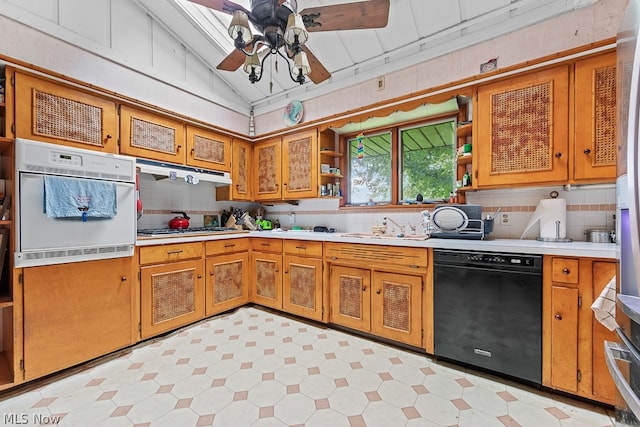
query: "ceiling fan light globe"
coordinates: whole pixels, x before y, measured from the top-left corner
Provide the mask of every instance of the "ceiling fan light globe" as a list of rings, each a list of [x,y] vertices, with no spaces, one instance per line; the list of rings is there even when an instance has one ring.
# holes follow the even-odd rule
[[[288,18],[288,23],[284,35],[284,41],[289,45],[293,45],[297,43],[301,45],[305,44],[307,42],[309,35],[304,25],[303,20],[301,15],[297,13],[291,13]]]
[[[294,59],[294,63],[292,71],[293,78],[298,78],[299,75],[306,76],[311,72],[311,68],[309,64],[307,56],[305,52],[301,51],[295,55]]]
[[[262,72],[262,68],[260,60],[257,53],[256,54],[246,56],[245,61],[243,66],[243,70],[248,74],[256,73],[259,76]]]
[[[242,41],[246,44],[250,42],[253,38],[253,36],[250,28],[247,14],[241,10],[236,10],[233,14],[231,22],[228,28],[228,32],[231,38],[235,40],[240,37]]]

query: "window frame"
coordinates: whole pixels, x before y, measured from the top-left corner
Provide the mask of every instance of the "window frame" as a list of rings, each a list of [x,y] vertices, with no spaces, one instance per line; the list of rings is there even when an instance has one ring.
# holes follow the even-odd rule
[[[446,113],[410,122],[400,123],[389,126],[366,130],[361,132],[365,134],[365,136],[370,135],[382,134],[388,132],[391,136],[391,201],[387,204],[381,203],[370,206],[365,203],[351,204],[350,200],[351,184],[349,141],[355,139],[360,132],[345,134],[340,136],[340,148],[344,154],[341,166],[343,173],[342,183],[343,189],[343,197],[340,203],[340,207],[349,208],[360,208],[364,207],[371,208],[379,207],[383,208],[403,206],[400,199],[402,180],[401,172],[402,162],[400,147],[400,137],[401,131],[433,124],[441,123],[450,120],[454,122],[454,129],[456,129],[460,120],[458,112]],[[452,183],[455,183],[456,177],[456,170],[452,167]],[[454,132],[454,151],[458,143]],[[411,206],[415,207],[415,205],[406,205]]]

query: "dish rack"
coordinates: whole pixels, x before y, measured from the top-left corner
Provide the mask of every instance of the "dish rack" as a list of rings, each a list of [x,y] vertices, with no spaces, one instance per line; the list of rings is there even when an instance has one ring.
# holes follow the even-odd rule
[[[449,238],[456,239],[479,240],[484,240],[488,239],[493,231],[493,219],[489,219],[485,220],[481,219],[468,219],[468,222],[464,228],[448,229],[442,229],[432,222],[431,219],[426,219],[423,223],[426,234],[433,238]]]

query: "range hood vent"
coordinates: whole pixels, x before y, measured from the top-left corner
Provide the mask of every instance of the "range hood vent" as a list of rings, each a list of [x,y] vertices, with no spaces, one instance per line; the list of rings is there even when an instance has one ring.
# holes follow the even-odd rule
[[[154,175],[155,179],[163,179],[167,178],[175,180],[179,180],[194,184],[199,181],[210,182],[221,185],[230,185],[232,181],[229,173],[168,163],[148,160],[144,159],[136,159],[136,167],[140,168],[141,173]]]

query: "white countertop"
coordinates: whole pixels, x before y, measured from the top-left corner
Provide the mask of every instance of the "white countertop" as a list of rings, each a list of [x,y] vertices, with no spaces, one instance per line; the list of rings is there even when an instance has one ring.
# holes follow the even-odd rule
[[[321,233],[302,231],[252,231],[243,233],[210,235],[193,235],[189,236],[175,235],[157,238],[138,238],[135,246],[144,246],[169,244],[250,237],[309,240],[318,241],[371,244],[378,245],[416,247],[447,249],[536,254],[567,256],[573,256],[616,259],[617,244],[612,243],[594,243],[578,241],[572,242],[542,242],[535,240],[505,239],[475,240],[432,238],[424,240],[412,240],[396,238],[363,237],[345,236],[343,235],[355,233]]]

